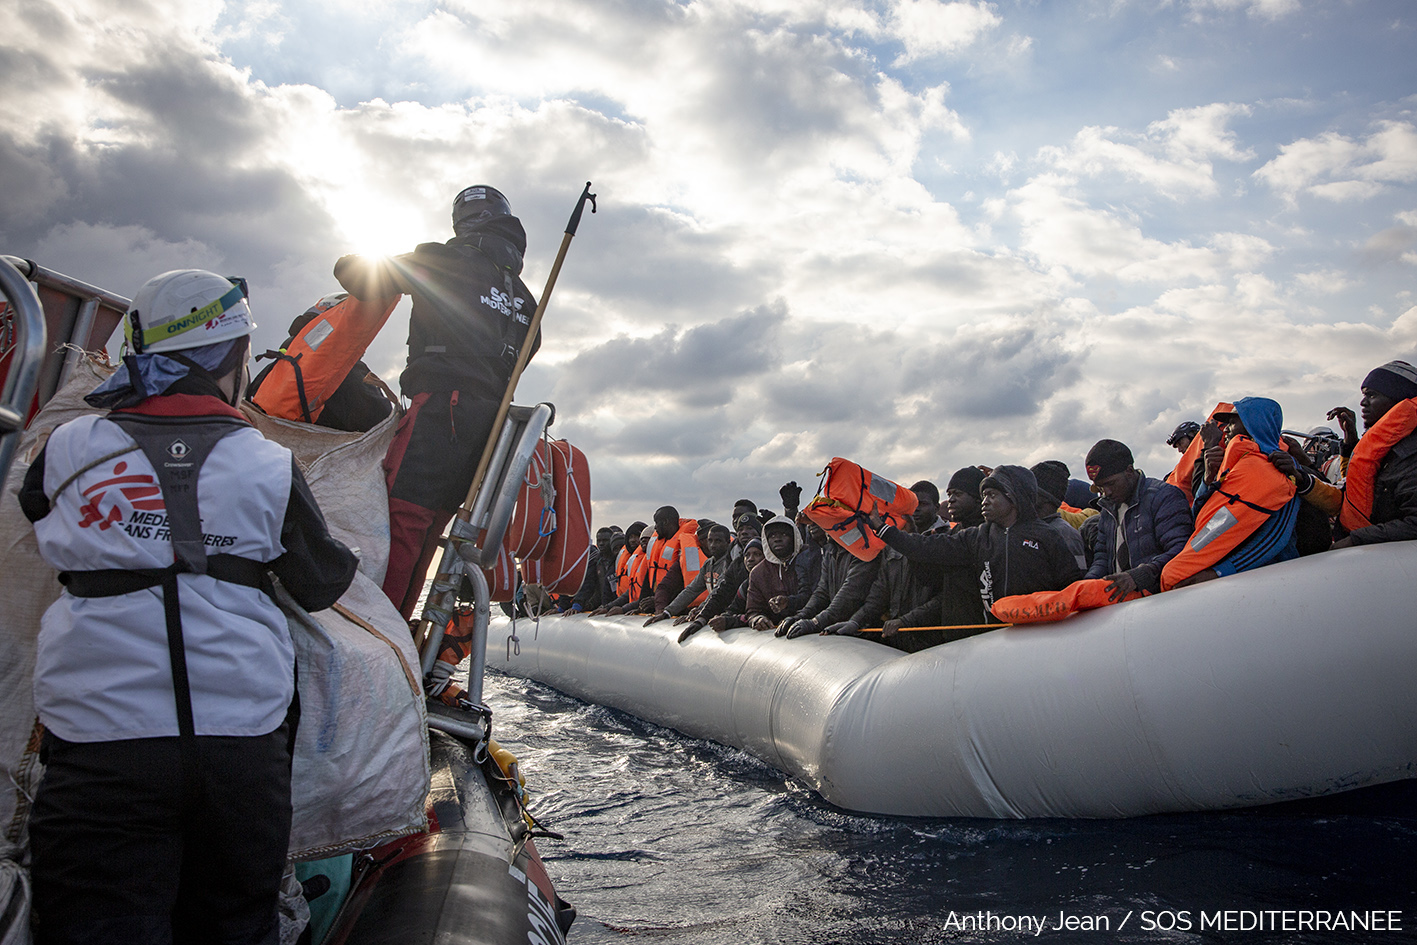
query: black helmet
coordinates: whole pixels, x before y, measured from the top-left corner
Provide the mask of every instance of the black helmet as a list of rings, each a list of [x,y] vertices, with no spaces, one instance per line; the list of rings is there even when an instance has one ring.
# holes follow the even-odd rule
[[[504,195],[493,187],[486,185],[474,185],[464,189],[455,198],[452,209],[452,222],[456,228],[459,224],[474,226],[493,219],[512,216],[510,206]]]
[[[1194,421],[1185,421],[1178,425],[1166,441],[1168,445],[1175,446],[1178,440],[1184,437],[1192,437],[1199,433],[1200,429],[1200,425]]]

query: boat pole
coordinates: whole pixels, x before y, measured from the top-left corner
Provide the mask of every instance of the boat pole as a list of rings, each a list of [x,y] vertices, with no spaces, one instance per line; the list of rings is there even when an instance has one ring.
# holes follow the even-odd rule
[[[597,212],[596,197],[590,190],[592,183],[587,181],[565,229],[562,241],[539,301],[531,319],[487,440],[464,501],[455,517],[465,523],[470,520],[473,505],[486,473],[508,414],[518,381],[526,366],[546,308],[555,285],[570,244],[576,234],[586,202],[590,202],[592,214]],[[463,566],[457,554],[449,555],[446,544],[434,582],[424,607],[425,614],[435,595],[439,593],[438,586],[451,582],[456,586],[456,579]],[[414,643],[421,649],[428,636],[432,620],[426,616],[421,619]]]

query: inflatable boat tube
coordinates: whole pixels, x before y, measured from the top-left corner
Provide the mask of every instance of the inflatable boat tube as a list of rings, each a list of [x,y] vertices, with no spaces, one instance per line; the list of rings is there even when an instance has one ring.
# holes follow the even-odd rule
[[[1417,585],[1417,541],[1339,550],[1077,615],[1059,623],[1002,629],[908,655],[865,639],[815,636],[789,640],[749,630],[700,631],[682,644],[668,621],[644,628],[642,618],[547,617],[516,622],[520,653],[499,641],[513,629],[505,618],[493,624],[488,665],[685,733],[745,750],[804,782],[840,808],[893,815],[1005,818],[1107,818],[1244,807],[1324,795],[1417,777],[1417,616],[1412,588]]]

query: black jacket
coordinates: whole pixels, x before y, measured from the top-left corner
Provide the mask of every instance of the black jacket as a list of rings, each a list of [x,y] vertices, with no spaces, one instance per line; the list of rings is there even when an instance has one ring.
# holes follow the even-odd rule
[[[821,628],[848,619],[864,602],[879,569],[879,557],[869,562],[858,559],[842,546],[832,542],[823,555],[820,577],[814,590],[796,614],[797,619],[812,618]]]
[[[886,525],[879,532],[885,543],[915,561],[932,562],[948,567],[968,567],[976,580],[986,622],[999,622],[989,611],[995,601],[1007,596],[1061,589],[1083,576],[1072,552],[1054,530],[1038,520],[1036,513],[1036,480],[1025,467],[999,466],[990,477],[1002,483],[1018,511],[1017,522],[1008,528],[991,523],[960,529],[947,534],[914,535]]]
[[[441,243],[422,243],[411,253],[390,260],[351,256],[342,257],[335,265],[335,277],[346,290],[360,299],[389,297],[400,292],[412,293],[413,305],[409,326],[407,366],[400,379],[402,393],[409,397],[422,392],[458,391],[477,397],[499,400],[506,388],[519,346],[524,342],[537,301],[519,277],[522,257],[499,237],[470,234]],[[532,341],[532,355],[539,348],[540,334]]]
[[[1350,536],[1354,545],[1417,539],[1417,433],[1412,433],[1394,445],[1381,462],[1375,479],[1373,509],[1369,519],[1375,524],[1353,531]]]

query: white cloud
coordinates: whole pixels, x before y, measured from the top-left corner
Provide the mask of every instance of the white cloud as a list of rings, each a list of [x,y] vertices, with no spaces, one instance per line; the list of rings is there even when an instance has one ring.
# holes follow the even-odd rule
[[[1150,123],[1145,134],[1123,134],[1118,128],[1089,126],[1080,130],[1067,147],[1046,147],[1040,151],[1039,159],[1068,174],[1093,177],[1115,175],[1144,184],[1176,200],[1189,195],[1213,196],[1217,191],[1212,158],[1238,162],[1253,158],[1253,151],[1239,147],[1234,132],[1226,127],[1230,119],[1250,114],[1250,107],[1231,103],[1215,103],[1205,106],[1171,111],[1166,119]]]
[[[896,64],[901,65],[924,57],[957,53],[970,46],[1003,22],[990,2],[942,2],[938,0],[894,0],[890,21],[892,34],[906,47]]]
[[[1251,16],[1268,20],[1275,20],[1300,11],[1301,5],[1300,0],[1188,0],[1194,16],[1199,17],[1206,11],[1212,10],[1225,12],[1243,10]]]
[[[1253,175],[1292,201],[1303,192],[1337,202],[1367,199],[1387,191],[1391,185],[1417,182],[1417,127],[1407,121],[1384,121],[1374,133],[1358,141],[1331,131],[1312,138],[1304,138],[1281,146],[1279,155],[1258,169]]]

